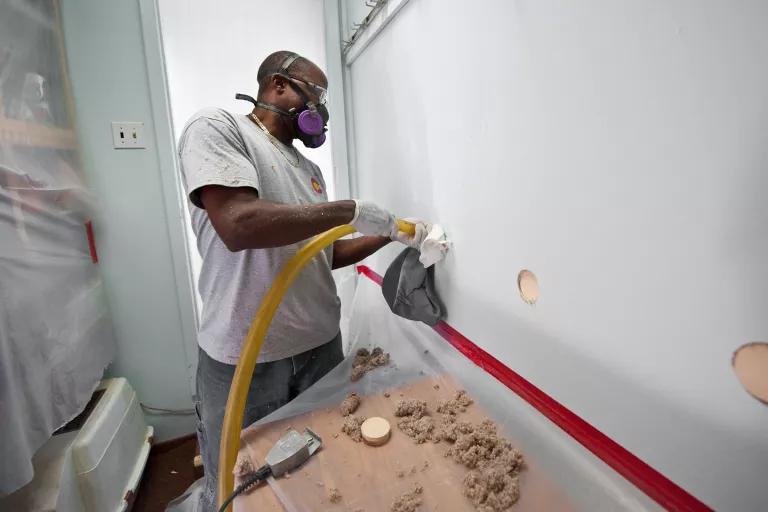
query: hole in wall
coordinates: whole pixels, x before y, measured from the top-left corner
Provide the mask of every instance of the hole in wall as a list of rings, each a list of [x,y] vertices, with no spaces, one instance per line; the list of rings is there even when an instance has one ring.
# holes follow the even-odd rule
[[[734,353],[732,360],[732,364],[734,371],[740,382],[747,392],[757,399],[768,405],[768,343],[762,342],[752,342],[741,346]]]
[[[539,285],[535,274],[529,270],[524,269],[519,272],[517,283],[522,299],[528,304],[534,305],[539,297]]]

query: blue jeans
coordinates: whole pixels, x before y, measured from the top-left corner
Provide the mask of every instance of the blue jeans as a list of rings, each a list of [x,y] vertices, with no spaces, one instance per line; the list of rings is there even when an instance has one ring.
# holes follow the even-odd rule
[[[253,423],[289,402],[316,382],[343,360],[342,341],[339,333],[333,340],[321,346],[292,357],[256,365],[249,388],[243,423],[243,428]],[[197,401],[195,405],[198,417],[197,435],[204,468],[205,481],[200,505],[203,512],[215,511],[219,452],[222,424],[230,386],[236,367],[214,360],[199,348],[199,359],[196,377]]]

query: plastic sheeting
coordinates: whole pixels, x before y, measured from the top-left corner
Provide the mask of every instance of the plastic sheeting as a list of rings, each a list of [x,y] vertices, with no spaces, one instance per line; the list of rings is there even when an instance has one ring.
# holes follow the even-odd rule
[[[323,438],[324,446],[313,458],[287,478],[269,479],[272,493],[261,487],[235,501],[235,511],[281,506],[288,510],[387,510],[394,499],[417,482],[423,485],[424,510],[473,510],[471,502],[461,495],[462,479],[467,470],[443,454],[449,447],[446,442],[417,445],[400,431],[392,414],[395,402],[401,396],[426,398],[433,415],[436,398],[449,398],[454,388],[464,388],[476,402],[467,409],[471,420],[486,416],[497,424],[501,433],[523,453],[528,467],[521,475],[521,498],[513,511],[541,510],[544,502],[546,510],[659,510],[655,503],[511,391],[467,359],[426,326],[397,317],[390,312],[382,296],[380,287],[365,278],[360,278],[350,321],[351,354],[344,362],[295,400],[247,429],[243,436],[245,449],[257,468],[268,449],[289,425],[300,430],[308,426]],[[373,448],[352,441],[339,431],[342,421],[337,405],[353,390],[363,397],[358,413],[365,416],[377,415],[388,418],[392,425],[392,438],[385,446]],[[391,364],[368,373],[357,382],[350,382],[352,359],[357,348],[379,346],[391,354]],[[432,461],[429,469],[411,474],[409,467],[428,458]],[[328,492],[332,486],[342,494],[341,502],[331,505]],[[403,478],[396,475],[400,468],[407,472]]]
[[[95,202],[84,186],[80,173],[76,143],[68,102],[62,43],[55,2],[2,0],[0,4],[0,433],[0,495],[7,494],[28,483],[33,477],[32,456],[51,434],[78,414],[90,398],[114,352],[115,347],[101,282],[91,252],[86,227]]]

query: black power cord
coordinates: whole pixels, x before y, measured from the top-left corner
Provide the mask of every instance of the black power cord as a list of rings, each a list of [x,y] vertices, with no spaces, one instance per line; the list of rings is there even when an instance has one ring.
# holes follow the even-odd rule
[[[271,473],[271,469],[269,465],[265,465],[249,475],[244,482],[234,489],[234,491],[226,498],[221,506],[218,510],[218,512],[225,512],[227,508],[237,496],[268,477]]]

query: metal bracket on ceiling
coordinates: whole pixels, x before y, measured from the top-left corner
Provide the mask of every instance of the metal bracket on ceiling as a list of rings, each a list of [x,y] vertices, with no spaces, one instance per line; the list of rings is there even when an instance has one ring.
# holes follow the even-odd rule
[[[353,31],[351,37],[347,40],[343,40],[342,53],[346,53],[358,38],[361,33],[369,26],[372,20],[381,9],[387,2],[387,0],[365,0],[365,5],[372,9],[360,23],[353,23],[351,24]]]

